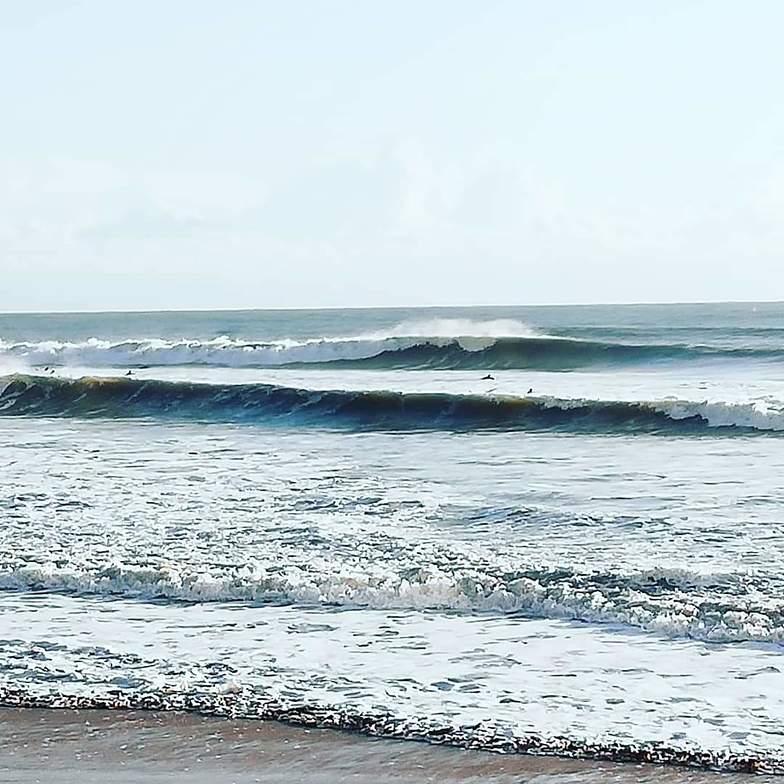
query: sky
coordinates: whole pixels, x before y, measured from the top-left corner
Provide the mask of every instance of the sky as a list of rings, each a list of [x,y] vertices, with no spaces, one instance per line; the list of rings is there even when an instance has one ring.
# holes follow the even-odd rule
[[[776,0],[656,0],[471,0],[235,0],[0,1],[0,311],[302,307],[760,300],[784,299],[784,4]]]

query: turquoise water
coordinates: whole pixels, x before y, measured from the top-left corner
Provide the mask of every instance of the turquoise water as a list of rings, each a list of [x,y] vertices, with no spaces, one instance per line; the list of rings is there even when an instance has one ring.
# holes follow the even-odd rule
[[[721,765],[727,754],[756,756],[772,769],[782,762],[784,601],[781,559],[784,543],[784,304],[736,305],[126,314],[0,315],[0,589],[0,689],[19,698],[135,699],[150,694],[190,700],[242,699],[245,706],[329,706],[353,716],[387,715],[411,734],[434,724],[465,737],[567,738],[574,746],[655,744]]]

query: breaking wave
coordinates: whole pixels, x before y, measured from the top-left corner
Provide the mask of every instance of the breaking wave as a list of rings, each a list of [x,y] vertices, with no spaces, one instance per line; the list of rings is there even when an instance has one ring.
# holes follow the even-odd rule
[[[391,391],[322,391],[261,384],[213,384],[127,378],[85,378],[73,379],[17,374],[0,379],[0,415],[104,417],[110,418],[153,417],[189,419],[200,421],[239,422],[398,430],[457,429],[560,430],[568,432],[639,433],[784,432],[784,410],[754,403],[699,402],[679,400],[641,401],[618,401],[439,393],[406,393]]]
[[[187,366],[247,367],[322,366],[345,368],[394,369],[491,370],[518,369],[564,371],[588,368],[698,359],[745,358],[767,360],[784,359],[784,352],[774,348],[740,348],[674,344],[636,344],[530,334],[496,335],[491,333],[499,330],[474,328],[471,333],[450,335],[436,324],[421,324],[437,334],[403,334],[406,330],[393,330],[391,334],[301,341],[253,342],[223,337],[207,340],[132,339],[114,342],[94,338],[83,342],[0,342],[0,360],[32,367],[50,366],[103,367]],[[459,323],[452,328],[470,327]]]
[[[468,563],[448,569],[431,565],[416,569],[391,570],[385,575],[344,575],[296,567],[267,569],[262,565],[240,565],[229,575],[160,566],[137,567],[114,564],[84,570],[67,565],[39,564],[0,570],[0,591],[36,591],[201,603],[227,601],[320,604],[381,609],[443,610],[510,614],[629,626],[675,638],[689,638],[712,642],[749,641],[784,644],[784,604],[767,595],[780,587],[757,583],[759,579],[745,574],[705,575],[674,569],[655,569],[638,572],[581,572],[566,568],[505,569]]]

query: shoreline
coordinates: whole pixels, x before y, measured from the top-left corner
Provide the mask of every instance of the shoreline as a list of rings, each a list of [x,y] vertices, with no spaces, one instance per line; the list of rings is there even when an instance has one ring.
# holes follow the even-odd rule
[[[687,750],[660,743],[620,742],[603,743],[557,736],[551,737],[534,734],[515,736],[489,724],[456,727],[384,714],[358,713],[330,705],[286,703],[275,700],[262,700],[242,690],[216,694],[182,694],[164,693],[114,694],[89,697],[63,694],[31,695],[21,690],[0,687],[0,709],[34,709],[76,711],[135,712],[166,715],[173,713],[234,721],[271,722],[289,726],[295,731],[306,729],[330,730],[378,740],[407,741],[497,755],[529,756],[627,764],[649,764],[689,770],[729,773],[783,775],[784,763],[781,758],[734,753],[727,751]]]
[[[151,784],[187,780],[191,784],[298,782],[305,784],[326,784],[349,780],[358,784],[411,784],[429,782],[444,784],[499,784],[527,781],[579,784],[653,782],[664,784],[732,784],[751,781],[746,773],[722,773],[675,766],[575,759],[527,754],[504,754],[423,743],[367,737],[356,732],[297,727],[280,722],[210,716],[184,712],[128,710],[2,707],[0,711],[0,780],[16,784],[63,784],[77,780],[82,784]],[[754,780],[775,781],[773,776],[761,776]]]

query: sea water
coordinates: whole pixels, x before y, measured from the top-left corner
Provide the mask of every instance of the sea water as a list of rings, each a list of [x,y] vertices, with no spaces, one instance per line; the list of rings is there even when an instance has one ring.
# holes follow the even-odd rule
[[[414,737],[424,726],[480,746],[484,737],[563,739],[570,749],[659,746],[695,759],[757,758],[774,770],[784,757],[784,514],[784,304],[1,315],[0,328],[0,696],[17,701],[80,698],[80,705],[166,696],[173,705],[237,695],[246,710],[334,709],[344,716],[383,716]]]

